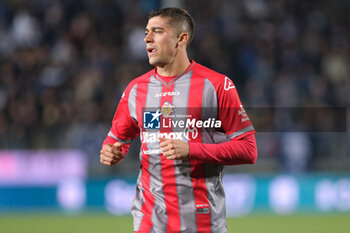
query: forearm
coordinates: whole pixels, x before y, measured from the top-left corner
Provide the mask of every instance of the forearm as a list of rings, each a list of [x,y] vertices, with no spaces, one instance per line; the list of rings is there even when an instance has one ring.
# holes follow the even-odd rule
[[[196,159],[211,163],[226,165],[251,164],[255,164],[257,157],[257,149],[256,142],[254,134],[251,134],[239,139],[233,139],[230,141],[218,144],[189,143],[190,148],[190,152],[189,159]]]

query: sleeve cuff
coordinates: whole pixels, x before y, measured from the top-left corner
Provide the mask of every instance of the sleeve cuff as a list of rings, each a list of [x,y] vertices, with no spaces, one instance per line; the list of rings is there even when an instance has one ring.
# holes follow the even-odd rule
[[[103,145],[108,144],[114,144],[117,140],[109,136],[107,136],[103,143]]]

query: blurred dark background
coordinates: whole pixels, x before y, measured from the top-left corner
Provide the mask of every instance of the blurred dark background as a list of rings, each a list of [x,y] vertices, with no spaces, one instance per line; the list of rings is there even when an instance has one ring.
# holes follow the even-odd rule
[[[171,2],[188,10],[196,21],[196,33],[189,54],[195,61],[226,75],[234,81],[240,95],[242,102],[256,127],[259,156],[257,165],[228,167],[230,172],[345,172],[350,170],[349,102],[350,84],[350,49],[349,45],[350,21],[350,0],[325,1],[257,0],[233,1],[169,1],[147,0],[125,1],[120,0],[108,1],[89,0],[85,1],[51,0],[40,0],[26,1],[15,0],[0,2],[0,150],[31,149],[35,150],[76,148],[83,151],[88,159],[89,176],[97,176],[107,174],[135,174],[139,166],[137,140],[122,165],[107,168],[99,164],[99,151],[103,140],[109,129],[112,118],[123,90],[130,81],[152,68],[148,63],[143,40],[148,12]],[[286,108],[315,109],[324,109],[336,116],[328,118],[318,111],[311,119],[321,118],[322,125],[330,121],[334,123],[326,130],[315,126],[310,130],[282,130],[290,120]],[[254,115],[254,108],[274,109],[273,122],[276,126],[271,130],[264,124],[263,115]],[[337,127],[337,116],[341,121],[342,128]]]

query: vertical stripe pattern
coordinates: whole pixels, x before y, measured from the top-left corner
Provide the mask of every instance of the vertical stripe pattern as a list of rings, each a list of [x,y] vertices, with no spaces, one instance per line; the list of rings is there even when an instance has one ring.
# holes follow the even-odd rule
[[[144,222],[147,221],[147,215],[151,215],[150,211],[152,210],[154,201],[154,197],[144,190],[149,190],[150,180],[149,174],[143,171],[147,171],[149,166],[149,162],[147,157],[141,161],[142,167],[139,178],[136,185],[136,193],[132,209],[132,213],[134,221],[134,231],[138,231],[140,230],[145,232],[149,231],[152,224],[149,222]],[[143,118],[142,108],[146,103],[146,99],[148,91],[148,86],[144,83],[139,83],[136,88],[136,97],[135,95],[136,103],[136,113],[137,121],[142,124]],[[141,151],[145,149],[146,145],[142,144]],[[142,202],[141,210],[139,209]]]
[[[210,214],[209,203],[207,195],[207,190],[206,183],[204,177],[204,162],[196,160],[191,160],[191,174],[194,191],[196,209],[197,225],[197,231],[202,232],[211,233]],[[203,78],[198,78],[192,77],[191,82],[191,86],[189,94],[188,109],[188,115],[192,115],[192,118],[201,119],[201,108],[203,96],[204,80]],[[199,132],[198,137],[191,140],[197,142],[202,142],[201,129],[197,129]]]
[[[179,210],[181,226],[180,229],[187,232],[197,232],[196,224],[195,203],[194,195],[192,185],[192,181],[190,176],[191,172],[191,166],[190,161],[175,160],[175,164],[176,164],[175,168],[176,184],[177,190],[179,197]],[[187,107],[188,103],[191,80],[192,74],[192,70],[185,75],[181,78],[181,82],[175,82],[174,93],[178,92],[181,94],[173,97],[173,104],[175,107],[175,114],[186,116],[187,114]],[[173,131],[178,132],[183,132],[183,129],[173,129]],[[186,138],[185,141],[189,141]]]
[[[142,143],[141,152],[143,158],[142,163],[142,168],[143,178],[141,180],[145,201],[141,211],[144,215],[141,222],[139,230],[143,232],[150,232],[155,231],[155,226],[163,226],[167,221],[165,212],[164,195],[162,188],[163,184],[161,180],[162,174],[160,164],[161,164],[160,157],[160,153],[143,153],[146,151],[150,151],[155,148],[159,148],[159,142],[148,142],[146,143]],[[144,98],[145,102],[144,107],[141,112],[142,113],[146,110],[155,111],[160,105],[160,99],[153,97],[161,92],[161,85],[155,79],[152,75],[148,84],[148,89],[147,94]],[[142,132],[147,133],[155,133],[151,130],[147,129]],[[143,114],[141,117],[141,125],[143,122]],[[159,216],[164,216],[161,218],[157,217]]]
[[[137,86],[138,86],[137,84],[131,89],[128,100],[128,105],[129,111],[131,118],[136,120],[138,119],[136,111],[136,106],[137,100],[136,102],[137,92]]]
[[[225,210],[225,195],[222,182],[222,175],[223,165],[208,164],[204,164],[204,174],[207,190],[208,199],[210,204],[211,226],[212,230],[215,229],[220,229],[220,232],[225,232],[228,230],[221,227],[226,225],[226,218],[224,208]],[[204,119],[213,118],[218,119],[217,101],[217,97],[216,92],[214,87],[209,80],[205,79],[204,86],[202,101],[202,114],[201,118]],[[202,137],[202,143],[215,143],[215,137],[217,137],[217,133],[212,129],[207,129],[207,130],[203,128]]]
[[[174,160],[167,160],[162,154],[161,159],[162,178],[167,216],[170,221],[167,221],[166,228],[166,232],[179,232],[180,228],[179,208],[178,201],[178,195],[176,187],[175,172]],[[161,96],[161,109],[164,104],[172,104],[173,96],[169,95]],[[168,87],[164,85],[162,87],[162,93],[168,92],[170,93],[174,91],[174,84]],[[173,128],[167,128],[161,127],[161,133],[171,133]],[[171,120],[171,116],[164,120],[164,113],[161,117],[162,120],[170,122]]]
[[[161,159],[160,153],[148,153],[150,166],[149,166],[148,171],[150,175],[150,192],[154,198],[153,208],[151,218],[153,225],[153,230],[155,233],[156,226],[165,226],[167,220],[167,216],[165,212],[165,206],[163,186],[162,180]],[[145,106],[145,110],[155,111],[159,108],[161,100],[155,97],[157,94],[161,93],[162,85],[152,76],[150,80],[149,89]],[[159,142],[158,140],[154,142],[147,142],[147,150],[152,151],[159,148]],[[146,129],[145,131],[148,133],[154,133],[154,130]],[[159,216],[164,216],[160,219]],[[164,230],[163,228],[159,230]]]

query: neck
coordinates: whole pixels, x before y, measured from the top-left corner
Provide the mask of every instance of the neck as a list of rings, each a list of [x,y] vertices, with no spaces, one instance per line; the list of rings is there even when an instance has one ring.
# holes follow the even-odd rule
[[[182,55],[184,56],[175,57],[175,58],[172,62],[167,64],[163,66],[157,66],[157,71],[160,75],[165,76],[175,76],[182,73],[187,69],[190,64],[190,62],[187,56],[187,54]]]

